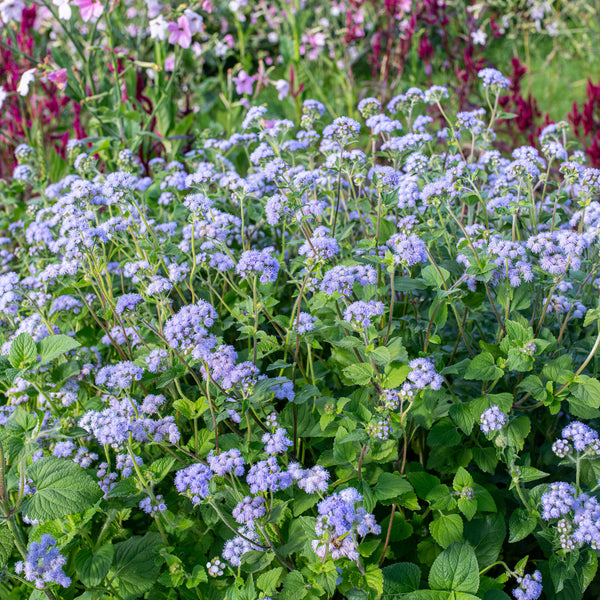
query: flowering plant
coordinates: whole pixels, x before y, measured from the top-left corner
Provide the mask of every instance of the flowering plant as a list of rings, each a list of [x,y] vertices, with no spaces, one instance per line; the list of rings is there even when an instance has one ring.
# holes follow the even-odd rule
[[[133,151],[69,143],[70,173],[53,181],[30,146],[19,146],[12,180],[3,184],[0,381],[4,398],[0,411],[0,560],[5,568],[0,588],[6,597],[89,598],[343,598],[370,600],[397,595],[408,600],[471,599],[516,598],[583,598],[596,574],[600,524],[597,494],[600,445],[593,421],[600,416],[600,381],[596,380],[600,329],[598,255],[600,171],[586,167],[583,152],[570,150],[567,123],[550,124],[540,135],[541,152],[527,145],[503,154],[493,146],[501,98],[511,81],[489,67],[477,73],[486,106],[451,114],[446,87],[411,88],[384,106],[375,98],[363,98],[357,109],[361,119],[328,116],[321,101],[305,100],[299,120],[271,119],[264,105],[250,106],[239,130],[227,137],[199,138],[187,152],[143,163]],[[429,105],[446,120],[441,128],[425,112]]]

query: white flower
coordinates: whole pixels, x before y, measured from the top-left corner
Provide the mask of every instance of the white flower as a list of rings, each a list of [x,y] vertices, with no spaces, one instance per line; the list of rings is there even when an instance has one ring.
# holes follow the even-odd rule
[[[26,5],[22,0],[5,0],[0,3],[0,18],[5,24],[14,21],[20,24],[22,17],[22,12]]]
[[[8,96],[8,94],[5,90],[3,86],[0,85],[0,109],[1,109],[4,103],[4,102]]]
[[[487,34],[482,30],[480,29],[476,31],[471,33],[471,37],[474,44],[479,45],[485,45],[487,38]]]
[[[24,72],[20,79],[19,84],[17,88],[17,92],[22,96],[26,96],[28,93],[30,84],[35,80],[35,74],[37,70],[35,67]]]
[[[165,41],[168,29],[168,24],[163,15],[159,15],[159,16],[149,22],[150,32],[150,38]]]
[[[53,4],[58,7],[58,13],[60,18],[66,20],[70,20],[72,13],[70,4],[70,0],[52,0]]]
[[[278,100],[282,100],[288,96],[290,87],[288,81],[281,79],[274,84],[278,92]]]

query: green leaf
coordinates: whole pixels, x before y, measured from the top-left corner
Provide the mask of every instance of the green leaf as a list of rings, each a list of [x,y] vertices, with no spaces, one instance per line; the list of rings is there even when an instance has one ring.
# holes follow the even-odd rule
[[[278,595],[278,600],[301,600],[308,594],[307,583],[302,574],[298,571],[292,571],[285,576],[283,583],[283,589]]]
[[[420,568],[415,564],[408,562],[401,562],[387,566],[382,569],[383,577],[383,592],[384,596],[392,595],[414,591],[418,589],[420,584],[421,574]]]
[[[578,568],[581,587],[582,592],[584,592],[593,580],[596,574],[598,566],[598,559],[594,550],[588,548],[585,550],[583,556],[579,559],[583,563],[579,569]]]
[[[8,527],[4,525],[0,525],[0,571],[4,568],[12,552],[13,547],[14,543],[14,539],[12,534]]]
[[[349,366],[343,369],[343,373],[348,380],[357,385],[368,385],[374,376],[373,368],[370,363],[357,363]]]
[[[465,525],[464,540],[469,542],[475,553],[479,565],[484,566],[490,565],[497,560],[502,548],[506,534],[506,527],[503,515],[497,514],[491,514],[484,517],[473,520]]]
[[[111,544],[107,544],[102,546],[94,552],[87,549],[81,549],[75,557],[74,564],[78,577],[85,586],[92,587],[100,585],[110,569],[115,553],[115,547]]]
[[[17,369],[25,368],[33,363],[37,357],[37,350],[36,345],[32,337],[27,333],[21,333],[11,343],[9,354],[9,361],[12,366]]]
[[[509,543],[517,542],[522,540],[532,533],[535,529],[537,524],[537,520],[531,516],[523,509],[516,509],[511,515],[509,521]]]
[[[460,511],[466,518],[469,521],[474,517],[477,511],[477,500],[473,499],[467,499],[459,498],[457,503]]]
[[[470,435],[475,423],[475,416],[472,403],[463,403],[459,404],[454,404],[450,407],[449,412],[450,417],[457,427],[459,427],[465,434]]]
[[[441,553],[434,562],[431,568],[429,576],[429,586],[435,590],[445,590],[475,594],[479,587],[479,568],[475,552],[472,547],[466,544],[453,544]]]
[[[378,597],[382,595],[383,591],[383,574],[381,570],[375,564],[369,564],[367,568],[365,575],[365,579],[369,587],[370,588],[376,590]]]
[[[453,543],[462,541],[463,531],[463,520],[458,514],[442,515],[430,523],[429,528],[433,538],[443,549]]]
[[[52,457],[46,457],[28,467],[27,476],[31,478],[36,489],[34,494],[24,500],[21,506],[21,511],[31,519],[46,520],[59,518],[86,510],[95,504],[102,497],[102,492],[96,481],[83,469],[73,461]]]
[[[52,335],[42,340],[38,343],[37,350],[41,357],[42,364],[45,364],[65,353],[79,347],[81,344],[69,336],[60,334],[61,335]]]
[[[484,352],[484,353],[477,355],[469,364],[465,373],[464,378],[470,380],[489,381],[497,379],[503,375],[503,370],[496,366],[493,355],[488,352]]]
[[[444,283],[449,280],[450,275],[449,271],[442,267],[437,268],[432,265],[428,265],[422,269],[421,273],[424,281],[429,287],[440,288],[444,287]]]
[[[263,592],[267,595],[269,595],[274,592],[277,586],[284,571],[283,567],[277,567],[261,574],[257,579],[256,584],[259,590]]]
[[[338,429],[334,440],[333,453],[334,460],[339,464],[343,464],[351,462],[355,459],[356,453],[352,442],[344,443],[341,441],[348,436],[348,432],[344,427],[340,426]]]
[[[505,320],[505,327],[508,338],[511,342],[516,342],[517,345],[521,346],[534,338],[533,331],[530,327],[530,331],[515,321],[509,320]]]
[[[510,422],[506,429],[506,433],[509,446],[513,448],[519,453],[523,448],[525,440],[529,433],[531,428],[531,424],[529,418],[525,416],[521,416]]]
[[[583,402],[588,407],[596,409],[600,408],[600,381],[591,377],[580,375],[575,380],[578,384],[572,392],[575,397]]]
[[[396,473],[382,473],[378,479],[373,491],[374,495],[377,500],[384,500],[393,498],[397,498],[407,493],[413,492],[413,488],[409,482],[402,476]]]
[[[148,533],[144,536],[134,536],[123,542],[114,545],[114,566],[112,574],[118,584],[119,595],[125,600],[139,597],[151,588],[159,573],[159,569],[155,564],[154,557],[157,547],[162,543],[159,533]]]
[[[453,486],[454,490],[460,492],[465,486],[469,487],[473,487],[473,479],[471,475],[463,467],[459,467],[457,471],[453,480]]]

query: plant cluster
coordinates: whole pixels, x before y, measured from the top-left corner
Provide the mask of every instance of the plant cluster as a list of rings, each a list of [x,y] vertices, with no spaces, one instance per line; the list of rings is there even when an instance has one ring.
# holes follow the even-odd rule
[[[0,552],[2,597],[97,600],[145,598],[301,599],[402,597],[407,600],[583,598],[595,577],[600,540],[600,442],[593,422],[600,417],[598,259],[600,171],[586,166],[584,152],[572,150],[567,123],[550,124],[540,134],[539,147],[518,146],[505,153],[494,148],[501,99],[512,82],[490,67],[477,73],[486,106],[452,114],[446,87],[411,88],[383,106],[377,98],[364,98],[358,105],[359,118],[328,116],[321,101],[304,100],[299,120],[272,119],[263,105],[250,106],[239,130],[226,137],[198,138],[188,152],[143,163],[131,149],[118,152],[114,169],[111,146],[68,142],[69,174],[50,182],[39,154],[27,145],[18,146],[12,181],[3,183],[0,384]],[[445,119],[441,128],[426,112],[431,106]]]

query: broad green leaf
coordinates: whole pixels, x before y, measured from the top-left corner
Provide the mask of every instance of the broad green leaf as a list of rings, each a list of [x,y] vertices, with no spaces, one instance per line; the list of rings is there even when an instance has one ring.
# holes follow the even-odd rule
[[[96,481],[78,465],[72,461],[53,457],[46,457],[28,467],[27,476],[32,479],[36,492],[24,500],[21,506],[21,511],[31,519],[46,520],[59,518],[86,510],[95,504],[102,496],[102,492]]]
[[[381,570],[376,565],[372,564],[367,566],[367,569],[365,575],[365,579],[369,587],[370,588],[376,590],[378,598],[383,592],[383,574]]]
[[[479,568],[475,552],[471,546],[466,544],[453,544],[441,553],[434,562],[429,573],[429,586],[435,590],[445,590],[475,594],[479,587]]]
[[[47,363],[63,354],[80,346],[81,344],[74,339],[66,335],[58,334],[60,335],[52,335],[42,340],[38,343],[37,350],[40,355],[42,364]]]
[[[161,542],[160,535],[156,533],[148,533],[144,536],[134,536],[123,542],[114,545],[114,566],[111,572],[117,583],[117,588],[121,597],[125,600],[139,597],[151,588],[159,573],[159,569],[155,563],[154,557],[157,549]]]
[[[9,354],[9,363],[16,369],[22,369],[32,364],[36,360],[38,352],[33,338],[27,333],[20,333],[11,343]]]
[[[512,543],[520,541],[524,539],[534,531],[537,524],[537,520],[531,516],[523,509],[516,509],[511,515],[509,521],[509,542]]]
[[[269,595],[273,593],[279,582],[284,571],[283,567],[277,567],[263,573],[257,578],[256,583],[257,586],[260,591],[264,592],[264,594]]]
[[[419,588],[421,576],[420,568],[415,564],[408,562],[401,562],[387,566],[382,569],[383,577],[383,592],[384,596],[397,594],[415,591]]]
[[[478,563],[482,568],[496,561],[501,550],[506,536],[506,528],[504,517],[499,514],[489,514],[482,518],[478,518],[470,522],[465,524],[464,536],[464,540],[470,543],[475,552]]]
[[[370,363],[358,363],[349,366],[343,369],[343,373],[348,380],[357,385],[368,385],[374,376],[373,368]]]
[[[464,378],[470,380],[489,381],[497,379],[503,375],[503,370],[496,366],[493,355],[488,352],[484,352],[484,353],[477,355],[469,364],[465,373]]]
[[[454,490],[460,492],[465,486],[469,487],[473,487],[473,479],[471,475],[463,467],[459,467],[457,471],[453,480],[453,486]]]
[[[525,440],[529,433],[531,428],[531,424],[529,418],[525,416],[521,416],[511,421],[505,430],[509,446],[520,452],[523,448]]]
[[[379,500],[384,500],[399,497],[406,493],[413,492],[413,488],[409,482],[402,476],[396,473],[382,473],[378,479],[373,491],[375,498]]]
[[[463,520],[458,514],[451,514],[449,515],[442,515],[430,523],[429,528],[433,538],[442,548],[446,548],[451,544],[462,541],[463,531]]]
[[[74,564],[78,577],[85,586],[92,587],[100,585],[110,569],[115,553],[115,547],[111,544],[106,544],[94,552],[87,549],[80,549],[75,557]]]
[[[13,535],[6,525],[0,525],[0,571],[4,568],[12,552],[14,541]]]
[[[298,571],[292,571],[286,575],[283,581],[283,588],[278,595],[278,600],[302,600],[308,593],[309,587],[302,574]]]

